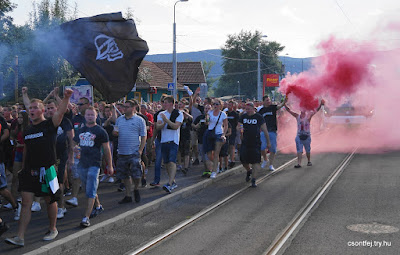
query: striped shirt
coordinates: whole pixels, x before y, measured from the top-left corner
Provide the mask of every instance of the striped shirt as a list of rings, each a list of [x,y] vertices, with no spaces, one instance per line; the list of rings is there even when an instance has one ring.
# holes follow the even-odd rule
[[[138,153],[140,145],[141,137],[145,137],[147,132],[146,129],[146,125],[144,119],[139,116],[135,114],[130,119],[126,119],[125,115],[119,117],[117,120],[115,125],[118,127],[118,154],[123,155],[130,155]]]

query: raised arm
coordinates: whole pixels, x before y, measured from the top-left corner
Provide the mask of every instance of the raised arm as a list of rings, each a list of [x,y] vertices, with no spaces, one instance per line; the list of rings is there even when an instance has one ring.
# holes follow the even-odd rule
[[[64,97],[61,102],[57,110],[54,114],[52,118],[53,124],[57,128],[60,124],[67,109],[69,102],[70,98],[72,95],[73,91],[70,89],[66,89],[64,92]]]
[[[285,108],[290,114],[296,118],[298,117],[298,114],[294,112],[285,104]]]
[[[28,94],[28,88],[26,87],[22,87],[22,94],[23,102],[25,106],[25,110],[26,108],[28,111],[30,104],[30,100]]]

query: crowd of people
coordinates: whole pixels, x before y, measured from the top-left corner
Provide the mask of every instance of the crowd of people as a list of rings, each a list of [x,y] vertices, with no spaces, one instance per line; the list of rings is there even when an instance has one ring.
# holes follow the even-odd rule
[[[191,166],[203,164],[202,177],[216,178],[218,174],[228,170],[240,162],[247,171],[245,181],[251,183],[251,187],[257,187],[256,179],[263,167],[275,172],[274,159],[277,152],[277,116],[284,108],[297,119],[298,131],[295,139],[298,158],[296,168],[301,167],[301,159],[304,147],[308,160],[307,165],[312,166],[310,154],[311,147],[310,120],[317,111],[296,113],[286,106],[287,100],[275,105],[268,96],[264,96],[262,102],[248,100],[244,101],[231,100],[224,102],[217,98],[200,98],[198,89],[188,98],[176,102],[172,96],[163,95],[159,102],[141,103],[134,99],[116,103],[90,102],[88,98],[82,96],[76,104],[70,102],[72,91],[66,88],[61,99],[57,87],[43,100],[29,98],[28,89],[24,87],[22,91],[23,103],[0,107],[0,129],[1,133],[0,160],[0,194],[3,199],[3,207],[13,209],[14,220],[18,221],[18,231],[16,236],[4,239],[6,243],[21,247],[24,246],[24,236],[31,217],[31,212],[40,210],[40,199],[44,197],[50,226],[42,239],[48,241],[55,239],[58,234],[56,224],[58,219],[64,218],[67,211],[65,204],[78,207],[78,195],[81,186],[87,199],[79,226],[84,228],[90,226],[90,219],[105,211],[96,192],[100,182],[118,183],[118,191],[125,192],[118,204],[141,202],[140,189],[147,186],[147,176],[149,169],[154,169],[154,179],[150,181],[149,186],[161,186],[168,193],[179,187],[175,179],[178,170],[186,175],[191,170]],[[162,165],[166,170],[169,180],[164,184],[160,183]],[[0,235],[8,230],[8,226],[0,217]],[[7,172],[11,174],[12,178],[7,178]],[[71,198],[64,200],[68,194]]]

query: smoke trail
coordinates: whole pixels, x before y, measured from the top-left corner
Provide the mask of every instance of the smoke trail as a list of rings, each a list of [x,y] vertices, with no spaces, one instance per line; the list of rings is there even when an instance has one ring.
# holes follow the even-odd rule
[[[341,152],[346,152],[356,145],[360,146],[361,151],[369,153],[380,153],[390,150],[400,149],[400,131],[398,127],[398,118],[396,113],[398,98],[400,94],[400,49],[390,50],[382,50],[382,41],[373,40],[378,35],[374,34],[369,41],[359,41],[348,39],[340,40],[332,36],[319,44],[318,48],[321,52],[321,56],[313,60],[313,66],[310,71],[288,76],[281,83],[280,92],[288,95],[288,102],[295,111],[304,110],[313,110],[318,107],[319,99],[324,98],[326,102],[326,107],[332,112],[343,103],[347,102],[363,113],[373,110],[373,115],[362,125],[337,125],[324,128],[322,111],[316,114],[311,121],[314,145],[318,145],[312,152],[336,151]],[[294,141],[297,132],[292,126],[296,124],[294,118],[279,127],[280,139],[289,145],[283,152],[295,152]],[[381,32],[400,35],[400,22],[392,22],[387,25],[380,27]]]

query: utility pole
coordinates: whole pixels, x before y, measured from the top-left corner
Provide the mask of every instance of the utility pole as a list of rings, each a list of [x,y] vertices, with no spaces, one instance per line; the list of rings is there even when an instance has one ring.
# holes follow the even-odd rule
[[[15,101],[17,104],[18,100],[18,56],[15,56],[15,67],[14,71],[15,75]]]
[[[241,95],[240,88],[240,81],[237,81],[238,85],[238,91],[239,99],[239,101],[241,97],[240,93]]]

